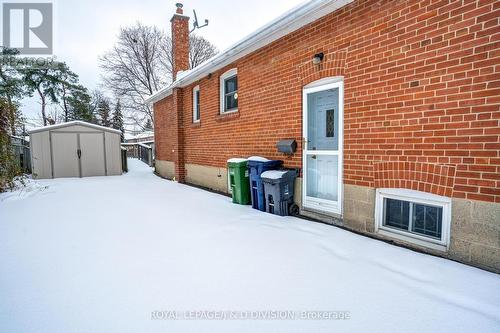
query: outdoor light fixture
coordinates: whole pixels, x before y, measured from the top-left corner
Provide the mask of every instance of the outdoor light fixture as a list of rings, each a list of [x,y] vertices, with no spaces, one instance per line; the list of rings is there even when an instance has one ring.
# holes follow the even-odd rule
[[[324,53],[322,52],[320,53],[318,53],[314,55],[313,60],[313,64],[316,65],[320,64],[323,60],[324,56]]]

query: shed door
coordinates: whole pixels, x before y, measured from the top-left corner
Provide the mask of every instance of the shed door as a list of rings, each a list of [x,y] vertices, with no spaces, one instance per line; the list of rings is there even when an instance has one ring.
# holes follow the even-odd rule
[[[77,155],[78,145],[78,135],[75,133],[62,133],[52,132],[51,135],[53,164],[53,178],[70,177],[80,177],[78,154]]]
[[[82,177],[95,176],[106,176],[105,162],[104,141],[104,133],[80,133],[81,166]]]

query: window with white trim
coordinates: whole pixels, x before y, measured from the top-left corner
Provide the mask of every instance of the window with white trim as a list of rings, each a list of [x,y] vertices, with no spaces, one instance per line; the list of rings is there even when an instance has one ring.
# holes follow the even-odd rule
[[[195,123],[200,121],[200,89],[199,85],[193,88],[193,122]]]
[[[237,68],[228,71],[221,75],[220,80],[220,104],[221,108],[220,113],[234,112],[238,111],[238,83]]]
[[[449,243],[450,222],[451,214],[451,199],[449,198],[418,191],[403,189],[378,189],[376,203],[376,220],[377,232],[389,236],[435,249],[442,250],[446,250]]]

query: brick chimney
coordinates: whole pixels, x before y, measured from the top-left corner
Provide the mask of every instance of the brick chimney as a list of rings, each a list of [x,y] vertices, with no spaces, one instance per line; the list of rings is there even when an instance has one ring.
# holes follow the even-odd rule
[[[176,12],[173,16],[171,20],[172,43],[173,77],[174,82],[179,71],[184,71],[189,69],[189,17],[184,15],[183,14],[182,3],[176,3]]]

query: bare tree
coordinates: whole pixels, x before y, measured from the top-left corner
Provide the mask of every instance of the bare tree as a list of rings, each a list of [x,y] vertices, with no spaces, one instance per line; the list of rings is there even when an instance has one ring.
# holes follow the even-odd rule
[[[195,35],[194,33],[189,36],[190,49],[189,54],[189,62],[190,68],[194,68],[212,57],[218,53],[218,49],[206,39],[200,36]],[[169,77],[169,82],[171,82],[173,75],[172,40],[170,36],[165,37],[165,42],[162,46],[164,55],[161,60],[164,66],[167,70]]]
[[[190,68],[196,67],[202,63],[216,55],[218,53],[218,49],[216,47],[203,37],[192,34],[189,39],[190,43],[190,51],[189,55],[190,61]]]
[[[128,124],[143,128],[148,120],[153,121],[153,113],[152,108],[144,103],[145,99],[167,85],[172,82],[172,43],[171,38],[167,36],[159,29],[153,26],[146,26],[138,23],[134,26],[121,29],[117,42],[111,51],[100,57],[100,67],[104,71],[103,80],[105,87],[111,90],[114,95],[121,100],[123,111]],[[190,38],[190,64],[192,68],[214,55],[218,50],[204,38],[193,35]]]

